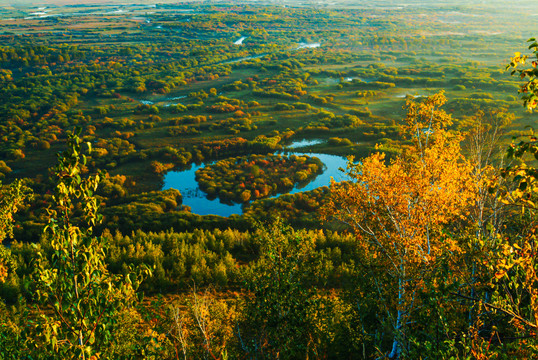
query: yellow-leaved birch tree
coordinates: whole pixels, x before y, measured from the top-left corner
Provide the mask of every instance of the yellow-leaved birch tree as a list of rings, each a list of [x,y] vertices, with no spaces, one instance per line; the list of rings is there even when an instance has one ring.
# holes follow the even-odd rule
[[[375,153],[358,163],[349,162],[347,172],[351,181],[331,184],[331,200],[324,210],[325,218],[341,221],[356,233],[357,242],[370,263],[382,271],[379,279],[393,279],[391,284],[380,284],[384,289],[385,307],[390,319],[393,330],[392,346],[387,352],[389,358],[398,359],[405,350],[407,324],[411,321],[414,308],[417,304],[416,294],[424,285],[424,278],[442,257],[458,254],[460,250],[458,242],[443,232],[445,226],[465,215],[476,193],[476,185],[472,177],[472,165],[462,155],[460,149],[461,136],[444,129],[452,123],[451,116],[439,108],[446,102],[445,96],[441,92],[418,103],[410,98],[406,101],[407,117],[401,131],[412,144],[403,150],[402,154],[388,161],[382,153]]]

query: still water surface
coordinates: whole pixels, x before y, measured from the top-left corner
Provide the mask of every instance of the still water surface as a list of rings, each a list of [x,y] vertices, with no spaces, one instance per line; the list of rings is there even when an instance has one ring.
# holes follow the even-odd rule
[[[215,163],[211,162],[198,165],[191,165],[190,169],[182,171],[172,171],[167,173],[164,178],[164,183],[163,190],[174,188],[181,192],[183,199],[183,205],[189,206],[194,214],[207,215],[213,214],[227,217],[233,214],[243,214],[243,204],[229,204],[221,202],[218,198],[214,199],[208,199],[203,191],[201,191],[195,178],[195,174],[196,170]],[[303,155],[314,156],[320,159],[324,165],[324,171],[307,184],[300,187],[296,186],[288,193],[294,194],[298,192],[309,191],[324,186],[329,186],[331,176],[337,181],[345,180],[345,176],[343,172],[338,169],[345,169],[347,164],[347,159],[343,157],[332,155],[307,152],[290,151],[288,152],[282,152],[290,155],[294,154],[298,156]],[[303,147],[308,141],[308,145],[321,142],[317,140],[303,140],[290,145],[287,147],[291,149]]]

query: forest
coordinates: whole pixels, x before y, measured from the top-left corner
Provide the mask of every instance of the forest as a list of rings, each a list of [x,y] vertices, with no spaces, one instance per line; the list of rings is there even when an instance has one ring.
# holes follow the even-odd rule
[[[532,0],[509,5],[497,0],[487,2],[446,0],[430,4],[412,0],[398,5],[389,0],[317,2],[306,1],[171,1],[48,1],[37,4],[31,1],[10,1],[0,6],[0,359],[532,359],[538,355],[538,265],[536,256],[538,151],[534,129],[538,100],[538,41],[533,37],[538,7]]]

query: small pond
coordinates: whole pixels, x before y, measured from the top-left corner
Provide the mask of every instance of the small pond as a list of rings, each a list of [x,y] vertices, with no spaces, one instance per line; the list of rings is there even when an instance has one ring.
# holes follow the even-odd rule
[[[288,149],[296,149],[319,144],[324,143],[325,141],[321,139],[304,139],[302,140],[293,142],[292,144],[285,146]]]
[[[317,48],[321,46],[321,44],[319,43],[301,43],[294,49],[298,50],[300,49],[311,48]]]
[[[352,82],[355,80],[359,80],[362,82],[367,83],[371,83],[372,81],[376,81],[376,79],[372,78],[364,78],[358,77],[352,76],[354,77],[347,77],[343,79],[343,82]]]
[[[192,164],[190,169],[182,171],[172,171],[167,173],[164,178],[164,183],[163,190],[174,188],[181,192],[183,199],[183,204],[191,208],[192,213],[203,215],[208,215],[212,214],[227,217],[233,214],[243,214],[243,204],[232,204],[222,203],[218,198],[214,199],[208,199],[203,191],[201,191],[195,178],[195,171],[216,162],[198,164],[196,165]],[[324,165],[324,171],[306,185],[298,186],[294,187],[289,193],[293,194],[298,192],[309,191],[324,186],[329,186],[331,177],[338,181],[344,180],[345,176],[343,172],[338,169],[345,169],[347,165],[347,159],[343,157],[334,155],[291,151],[284,151],[281,153],[288,154],[314,156],[320,159]],[[286,147],[290,149],[299,148],[310,145],[319,144],[323,140],[301,140]]]
[[[248,37],[242,36],[244,37],[242,37],[236,41],[235,40],[234,45],[242,45],[244,40]]]

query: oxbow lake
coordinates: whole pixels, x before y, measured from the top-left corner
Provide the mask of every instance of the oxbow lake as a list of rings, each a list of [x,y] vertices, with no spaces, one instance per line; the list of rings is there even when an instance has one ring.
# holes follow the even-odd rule
[[[192,213],[203,215],[217,215],[227,217],[234,214],[243,214],[243,204],[230,204],[221,202],[218,197],[214,199],[209,199],[203,191],[201,191],[195,178],[195,172],[199,169],[216,162],[198,164],[196,165],[192,164],[190,169],[182,171],[172,171],[167,173],[164,177],[164,181],[163,190],[172,188],[180,191],[183,198],[183,204],[191,208]],[[324,165],[323,173],[319,174],[310,182],[305,185],[294,187],[289,193],[291,194],[313,190],[320,187],[329,186],[331,177],[338,181],[346,180],[345,174],[338,169],[345,169],[347,165],[347,159],[343,157],[334,155],[316,153],[295,151],[283,151],[279,153],[299,156],[304,155],[320,158]],[[286,148],[291,149],[301,148],[321,143],[323,140],[303,140],[291,144]],[[278,193],[275,197],[282,195]]]

